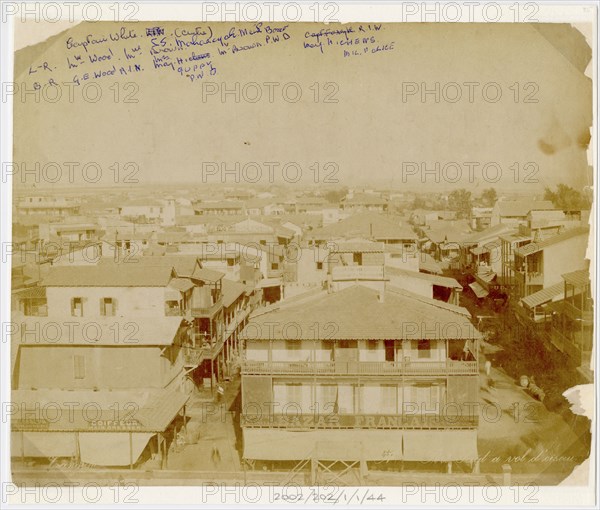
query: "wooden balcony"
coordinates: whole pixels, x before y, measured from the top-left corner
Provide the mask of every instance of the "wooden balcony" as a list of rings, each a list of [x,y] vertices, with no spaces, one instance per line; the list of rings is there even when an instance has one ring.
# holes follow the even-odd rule
[[[478,375],[478,363],[474,361],[456,361],[452,360],[440,361],[403,361],[397,362],[337,361],[292,362],[288,361],[256,361],[246,360],[242,366],[242,375],[349,375],[353,376],[364,375],[371,375],[375,376],[384,375]]]
[[[563,303],[563,309],[567,316],[574,320],[580,320],[586,322],[593,323],[593,310],[582,310],[570,302],[565,300]]]
[[[526,285],[544,285],[544,274],[541,272],[532,272],[518,271],[518,269],[515,273],[515,278],[523,284]]]
[[[547,337],[554,346],[560,351],[569,356],[575,365],[589,364],[591,357],[591,351],[584,349],[578,340],[570,338],[555,328],[551,328],[549,335]]]

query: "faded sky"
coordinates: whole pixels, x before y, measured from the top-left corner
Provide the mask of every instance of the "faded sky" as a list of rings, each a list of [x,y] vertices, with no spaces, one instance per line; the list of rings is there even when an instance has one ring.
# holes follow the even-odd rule
[[[320,163],[319,182],[328,175],[342,184],[366,183],[415,189],[425,180],[428,191],[456,186],[538,191],[563,181],[578,188],[591,184],[585,149],[592,116],[592,84],[584,74],[591,53],[581,34],[565,25],[491,24],[383,24],[380,30],[359,28],[359,23],[336,25],[265,23],[258,34],[222,40],[230,31],[255,30],[254,24],[141,22],[129,25],[102,22],[82,24],[16,53],[15,83],[31,89],[36,80],[43,86],[51,79],[60,84],[80,78],[71,104],[68,85],[60,85],[62,97],[55,102],[49,88],[37,103],[34,96],[15,96],[15,161],[33,168],[36,163],[58,162],[64,174],[57,184],[69,185],[66,162],[77,162],[74,184],[83,184],[81,165],[96,161],[103,175],[98,184],[109,185],[116,175],[109,167],[119,161],[119,182],[127,173],[122,164],[134,161],[139,167],[136,177],[140,184],[186,182],[201,184],[203,164],[258,163],[263,175],[260,183],[269,183],[266,162],[279,162],[272,175],[281,183],[281,167],[290,162],[298,163],[304,182],[315,182],[314,162]],[[212,62],[192,81],[179,73],[177,57],[184,59],[182,66]],[[96,104],[82,99],[83,75],[90,72],[91,96],[99,88],[103,95]],[[330,34],[331,46],[325,37],[306,37],[306,33],[352,27],[353,34]],[[200,44],[207,36],[181,35],[183,28],[189,33],[196,30],[222,39]],[[110,40],[124,25],[126,34],[133,30],[136,38]],[[285,85],[290,96],[302,90],[299,102],[286,101],[281,93]],[[161,27],[165,35],[154,37],[145,35],[147,27]],[[233,94],[221,97],[223,87],[233,90],[239,83],[240,103]],[[115,65],[115,74],[93,79],[93,72],[110,71]],[[262,46],[233,54],[233,49],[258,43]],[[423,87],[433,90],[439,86],[439,103],[434,93],[422,96]],[[441,172],[423,174],[421,165],[433,170],[437,161]],[[323,165],[334,161],[338,169],[335,175]],[[169,46],[180,51],[162,52],[158,42],[165,37],[162,49]],[[486,183],[482,167],[491,161],[498,165],[488,167]],[[303,46],[323,41],[323,50]],[[137,64],[144,71],[132,72],[128,66]],[[52,178],[56,171],[48,167],[46,177]],[[344,51],[357,51],[357,56],[344,56]],[[79,45],[89,39],[98,44]],[[257,175],[249,166],[247,176]],[[323,102],[327,96],[338,102]],[[499,89],[503,96],[494,102]],[[24,180],[33,183],[32,173]],[[138,102],[124,103],[127,97]],[[260,90],[260,100],[252,101]],[[233,173],[226,182],[234,183]]]

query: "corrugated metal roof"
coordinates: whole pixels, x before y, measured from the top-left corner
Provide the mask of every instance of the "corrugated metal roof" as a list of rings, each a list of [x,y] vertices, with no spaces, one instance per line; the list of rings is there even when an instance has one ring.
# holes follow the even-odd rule
[[[574,228],[568,229],[561,233],[552,236],[541,241],[534,241],[524,246],[515,249],[515,254],[521,257],[524,257],[536,253],[545,249],[545,248],[580,235],[584,235],[589,233],[589,226],[582,226]]]
[[[580,288],[585,287],[590,284],[590,275],[588,270],[579,270],[563,274],[562,277],[566,282],[570,284]]]
[[[564,283],[558,283],[551,286],[545,288],[521,299],[521,302],[530,308],[533,308],[540,305],[553,300],[557,297],[564,295]]]

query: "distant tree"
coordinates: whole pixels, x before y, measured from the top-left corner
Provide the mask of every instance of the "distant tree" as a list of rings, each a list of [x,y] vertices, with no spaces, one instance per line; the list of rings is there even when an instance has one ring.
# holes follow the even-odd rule
[[[448,199],[448,207],[452,210],[457,212],[457,218],[469,218],[471,213],[472,203],[471,192],[461,188],[453,191],[449,194]]]
[[[422,209],[427,207],[427,203],[425,199],[423,197],[416,195],[412,203],[412,208],[413,210],[418,209]]]
[[[484,206],[487,207],[493,207],[497,200],[497,193],[495,189],[496,188],[488,188],[483,191],[481,195],[481,200]]]
[[[566,210],[589,209],[591,205],[589,198],[579,191],[565,184],[558,184],[556,191],[552,191],[549,187],[545,187],[544,199],[552,202],[554,206],[559,209]]]
[[[348,187],[342,187],[342,188],[326,192],[324,196],[327,201],[335,204],[339,204],[340,200],[347,195],[348,191]]]

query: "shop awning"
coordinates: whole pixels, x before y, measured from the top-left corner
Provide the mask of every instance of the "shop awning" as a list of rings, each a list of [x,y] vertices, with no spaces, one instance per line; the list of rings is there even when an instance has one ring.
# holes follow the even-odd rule
[[[440,462],[457,461],[472,461],[478,458],[477,443],[477,430],[405,430],[403,433],[403,460],[408,461],[436,461]]]
[[[17,457],[21,456],[30,457],[41,457],[45,458],[58,457],[72,457],[76,455],[76,437],[74,433],[29,432],[13,431],[11,434],[11,457]]]
[[[124,433],[79,433],[79,440],[81,461],[87,464],[102,466],[128,466],[130,462],[135,463],[143,451],[153,435],[152,433]]]
[[[476,282],[472,282],[474,283],[469,284],[469,286],[473,291],[477,297],[481,299],[485,297],[490,293],[478,283]]]
[[[339,460],[350,461],[363,459],[372,461],[381,460],[402,460],[402,430],[357,430],[349,429],[327,430],[309,430],[305,431],[278,429],[244,428],[244,458],[249,459],[274,460],[300,460],[309,458],[314,455],[320,460]]]
[[[155,390],[105,391],[13,390],[11,404],[16,405],[19,411],[11,416],[11,427],[13,431],[21,431],[54,433],[59,432],[86,432],[95,433],[118,432],[163,432],[189,399],[189,395],[173,390],[157,389]],[[43,408],[52,407],[52,413],[31,416],[30,409]],[[115,416],[115,409],[129,409],[132,405],[136,405],[136,411]],[[94,403],[94,411],[88,411],[90,401]],[[69,403],[69,406],[61,407],[61,403]]]

